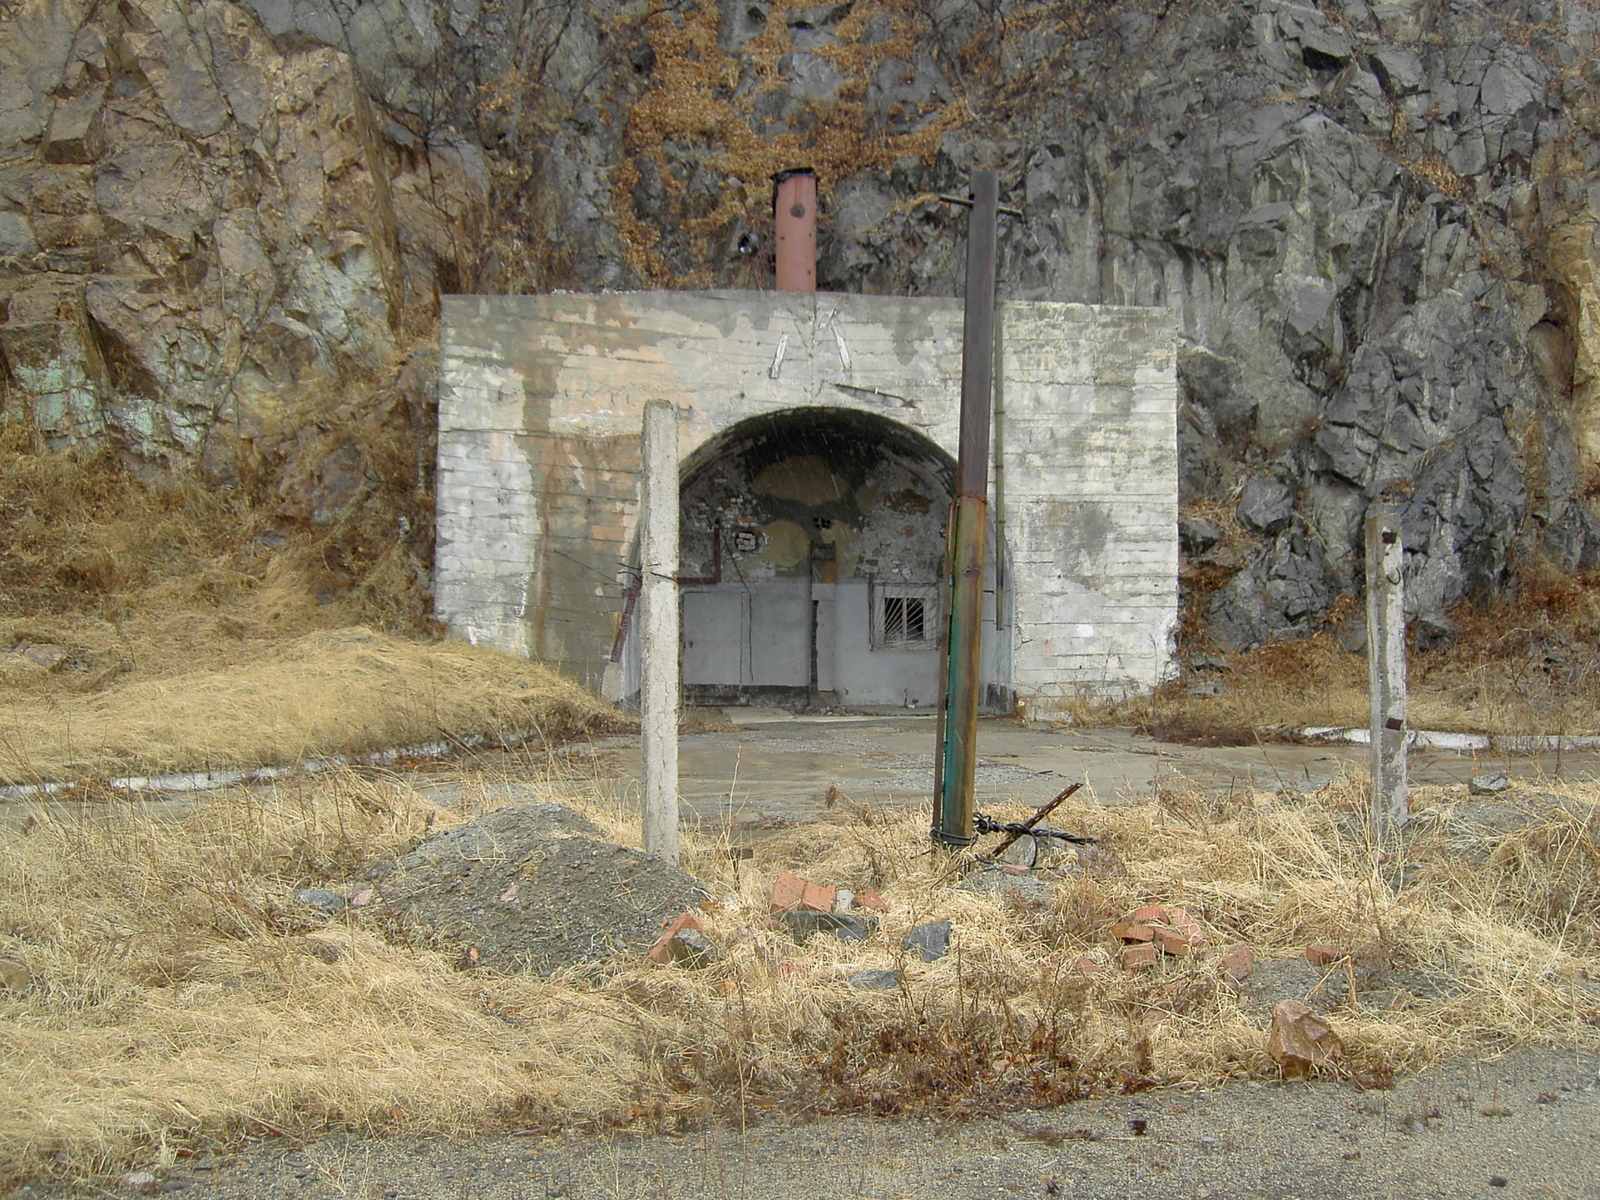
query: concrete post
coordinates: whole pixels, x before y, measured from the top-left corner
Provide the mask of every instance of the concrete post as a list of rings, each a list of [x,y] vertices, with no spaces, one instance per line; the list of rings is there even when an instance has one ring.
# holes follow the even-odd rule
[[[1371,744],[1371,818],[1374,835],[1380,838],[1406,824],[1409,818],[1406,755],[1407,731],[1405,637],[1402,578],[1403,552],[1399,516],[1391,511],[1380,511],[1368,517],[1365,529]]]
[[[644,408],[641,531],[642,582],[640,600],[642,743],[644,787],[643,800],[643,847],[647,853],[678,863],[678,713],[680,688],[678,567],[680,558],[679,515],[678,434],[674,407],[665,400],[650,400]]]

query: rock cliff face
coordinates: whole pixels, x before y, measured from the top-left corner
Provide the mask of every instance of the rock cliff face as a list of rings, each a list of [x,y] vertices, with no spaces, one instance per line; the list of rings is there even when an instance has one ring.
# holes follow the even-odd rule
[[[1359,591],[1361,518],[1380,499],[1404,508],[1409,608],[1440,632],[1450,604],[1507,587],[1533,562],[1572,572],[1600,559],[1600,531],[1589,505],[1600,447],[1600,157],[1596,12],[1576,0],[1075,1],[868,0],[808,6],[793,0],[545,0],[203,0],[22,0],[0,6],[0,334],[8,413],[27,413],[54,442],[106,440],[147,459],[226,458],[308,388],[348,387],[427,334],[438,292],[763,285],[768,279],[769,173],[799,163],[817,167],[825,193],[819,284],[839,290],[955,294],[960,286],[962,216],[936,201],[980,165],[1001,168],[1005,197],[1026,213],[1002,231],[1002,290],[1013,297],[1170,306],[1181,314],[1181,453],[1195,613],[1221,645],[1237,648],[1312,631],[1340,593]]]

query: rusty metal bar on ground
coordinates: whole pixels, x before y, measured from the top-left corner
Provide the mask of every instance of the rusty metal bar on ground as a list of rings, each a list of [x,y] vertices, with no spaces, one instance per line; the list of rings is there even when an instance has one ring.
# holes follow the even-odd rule
[[[949,847],[968,847],[975,841],[974,806],[977,727],[981,673],[983,574],[985,564],[990,430],[994,357],[994,318],[997,268],[998,172],[984,168],[973,173],[969,220],[957,485],[948,528],[948,616],[945,629],[946,675],[938,726],[940,743],[936,767],[934,840]]]
[[[1066,800],[1078,791],[1083,785],[1082,780],[1071,784],[1060,792],[1052,801],[1040,808],[1030,817],[1022,823],[1023,832],[1009,832],[990,853],[990,858],[997,858],[1026,832],[1030,832]]]

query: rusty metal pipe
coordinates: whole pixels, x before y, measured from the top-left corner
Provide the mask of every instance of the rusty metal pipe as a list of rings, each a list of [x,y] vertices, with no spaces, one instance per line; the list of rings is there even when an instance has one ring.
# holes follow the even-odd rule
[[[939,760],[935,783],[935,840],[947,846],[964,847],[975,841],[974,804],[978,706],[980,701],[983,577],[986,548],[987,500],[994,351],[997,256],[998,173],[988,169],[974,172],[969,223],[960,426],[956,497],[952,506],[948,549],[950,606],[946,636],[946,684],[941,704]]]
[[[816,203],[817,187],[815,173],[811,168],[797,168],[781,172],[774,177],[774,197],[776,286],[779,291],[816,292]]]

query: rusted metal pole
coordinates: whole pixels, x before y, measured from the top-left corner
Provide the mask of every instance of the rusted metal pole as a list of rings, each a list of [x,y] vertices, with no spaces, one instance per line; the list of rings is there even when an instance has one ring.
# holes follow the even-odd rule
[[[994,351],[994,324],[997,258],[998,172],[988,168],[974,172],[969,223],[957,485],[948,529],[949,613],[946,635],[946,684],[941,702],[940,741],[935,783],[935,841],[948,846],[970,846],[975,839],[974,810],[977,721],[981,684],[980,657]]]
[[[816,178],[812,168],[796,168],[774,175],[775,261],[776,286],[779,291],[816,292]]]
[[[1370,700],[1370,733],[1371,819],[1373,835],[1382,841],[1409,821],[1406,745],[1408,739],[1404,608],[1402,578],[1403,556],[1400,518],[1394,511],[1381,510],[1366,518],[1367,639]]]

